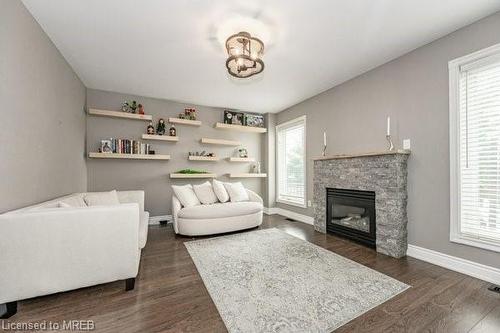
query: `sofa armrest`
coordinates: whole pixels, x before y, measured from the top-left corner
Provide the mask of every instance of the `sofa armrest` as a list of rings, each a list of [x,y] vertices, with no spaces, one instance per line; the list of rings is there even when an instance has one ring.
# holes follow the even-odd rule
[[[139,208],[137,203],[111,206],[96,206],[92,207],[43,209],[22,213],[0,215],[0,266],[9,269],[0,269],[0,303],[15,301],[24,299],[133,277],[137,275],[140,257],[139,244]]]
[[[117,191],[118,198],[121,204],[122,203],[135,203],[139,204],[139,209],[141,213],[144,212],[144,207],[145,195],[144,191],[140,190],[135,190],[131,191]]]
[[[250,201],[255,202],[257,202],[263,204],[263,200],[259,195],[252,191],[248,189],[245,190],[247,191]]]
[[[181,203],[175,195],[172,195],[172,215],[174,231],[176,233],[178,233],[178,224],[177,222],[178,218],[178,214],[182,207]]]

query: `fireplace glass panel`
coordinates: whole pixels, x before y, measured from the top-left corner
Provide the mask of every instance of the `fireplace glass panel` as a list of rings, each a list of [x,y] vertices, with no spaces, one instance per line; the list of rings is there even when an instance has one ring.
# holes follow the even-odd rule
[[[371,247],[376,247],[376,226],[375,203],[375,192],[347,189],[327,188],[327,197],[326,228],[327,232],[355,240]]]
[[[370,231],[370,217],[367,212],[366,208],[349,205],[337,204],[333,205],[332,203],[332,210],[333,214],[331,222],[335,224],[369,233]]]

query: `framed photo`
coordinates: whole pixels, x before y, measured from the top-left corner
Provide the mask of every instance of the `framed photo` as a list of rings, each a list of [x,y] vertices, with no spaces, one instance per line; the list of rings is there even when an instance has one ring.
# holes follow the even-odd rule
[[[110,140],[101,140],[101,152],[104,153],[111,153],[113,152],[112,145],[112,141]]]
[[[245,117],[244,118],[244,113],[225,110],[224,113],[224,123],[228,124],[239,125],[244,125]]]
[[[245,124],[246,126],[255,127],[264,127],[264,119],[263,115],[255,114],[246,114],[245,117]]]

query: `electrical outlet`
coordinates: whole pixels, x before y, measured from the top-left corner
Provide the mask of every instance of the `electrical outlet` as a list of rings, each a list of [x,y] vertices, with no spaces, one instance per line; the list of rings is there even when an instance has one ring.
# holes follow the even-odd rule
[[[307,203],[308,207],[311,207],[312,205],[312,204],[311,200],[308,200]]]
[[[403,149],[408,150],[411,148],[411,143],[410,139],[404,139],[403,142]]]

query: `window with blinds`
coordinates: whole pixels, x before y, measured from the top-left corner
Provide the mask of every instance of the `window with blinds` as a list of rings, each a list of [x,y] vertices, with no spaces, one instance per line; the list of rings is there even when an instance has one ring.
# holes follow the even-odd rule
[[[306,118],[304,116],[277,126],[277,201],[288,204],[305,207],[306,201],[305,175],[306,169],[305,150]]]
[[[450,163],[457,163],[452,170],[452,191],[457,191],[451,195],[456,202],[452,202],[452,219],[451,240],[453,241],[500,251],[500,48],[490,49],[450,62],[450,86],[455,92],[450,91],[450,97],[454,99],[450,110],[450,120],[452,120],[450,131],[456,137],[451,137],[452,148],[455,152]]]

